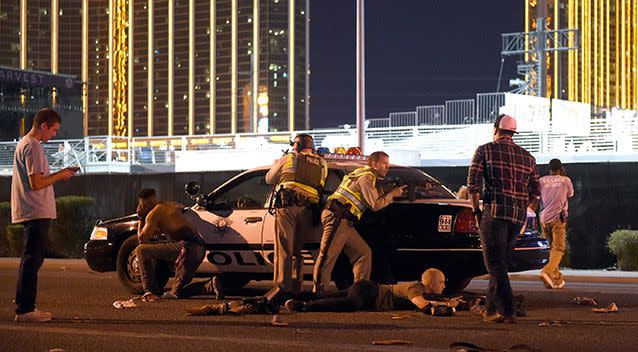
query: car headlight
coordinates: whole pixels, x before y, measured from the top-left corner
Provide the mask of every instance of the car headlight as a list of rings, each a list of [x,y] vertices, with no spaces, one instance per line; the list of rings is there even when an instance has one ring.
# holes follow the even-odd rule
[[[108,229],[105,227],[101,227],[95,226],[97,227],[94,227],[90,236],[90,240],[106,240],[108,235]]]

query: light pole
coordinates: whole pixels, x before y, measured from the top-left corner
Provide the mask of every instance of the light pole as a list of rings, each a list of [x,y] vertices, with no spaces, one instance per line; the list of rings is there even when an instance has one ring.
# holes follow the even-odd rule
[[[356,68],[357,81],[356,86],[356,110],[357,120],[358,142],[362,154],[365,154],[364,148],[365,134],[365,44],[364,37],[365,33],[364,14],[365,0],[357,0],[357,16],[356,25],[357,29],[356,56],[357,63]]]

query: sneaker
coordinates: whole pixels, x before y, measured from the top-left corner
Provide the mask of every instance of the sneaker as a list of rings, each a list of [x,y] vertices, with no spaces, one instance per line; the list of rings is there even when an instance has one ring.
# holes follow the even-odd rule
[[[161,300],[161,297],[152,293],[153,292],[146,292],[141,298],[142,301],[147,302],[155,302]]]
[[[554,286],[555,289],[562,289],[565,285],[565,280],[561,279],[559,283]]]
[[[290,299],[286,301],[284,305],[287,310],[293,312],[298,312],[305,311],[306,307],[306,303],[304,301],[298,300]]]
[[[169,291],[167,291],[163,293],[161,297],[163,299],[178,299],[178,296],[174,294]]]
[[[484,315],[483,320],[484,322],[489,323],[497,323],[516,324],[517,320],[515,316],[511,316],[507,317],[504,316],[499,313],[496,313],[492,315]]]
[[[555,287],[553,281],[549,276],[549,275],[541,271],[539,279],[542,281],[546,289],[554,289]]]
[[[31,312],[20,314],[16,314],[13,321],[20,322],[47,322],[52,320],[52,314],[47,312],[39,311],[37,309]]]
[[[483,321],[487,323],[501,323],[504,321],[504,317],[500,314],[498,313],[494,313],[496,314],[489,315],[485,314],[483,317]]]

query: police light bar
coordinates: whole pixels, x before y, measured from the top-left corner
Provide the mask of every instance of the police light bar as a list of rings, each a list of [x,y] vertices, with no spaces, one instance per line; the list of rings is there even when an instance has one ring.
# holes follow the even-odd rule
[[[332,153],[327,153],[322,155],[325,159],[336,160],[367,160],[369,156],[363,155],[344,154]]]

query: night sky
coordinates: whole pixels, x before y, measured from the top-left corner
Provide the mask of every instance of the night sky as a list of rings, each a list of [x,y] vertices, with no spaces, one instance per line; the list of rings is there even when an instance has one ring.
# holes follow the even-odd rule
[[[524,32],[524,0],[461,1],[457,0],[438,1],[426,0],[366,0],[366,118],[387,117],[388,113],[398,111],[414,111],[417,105],[443,104],[445,100],[475,98],[476,93],[496,92],[500,62],[501,33]],[[311,128],[335,127],[340,124],[355,122],[356,36],[355,0],[311,0],[310,49],[311,79],[310,92],[311,96],[310,117]],[[517,57],[506,57],[500,91],[509,89],[508,80],[515,77]]]

